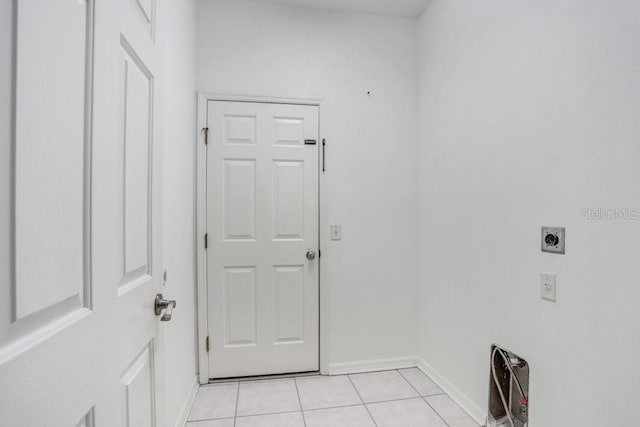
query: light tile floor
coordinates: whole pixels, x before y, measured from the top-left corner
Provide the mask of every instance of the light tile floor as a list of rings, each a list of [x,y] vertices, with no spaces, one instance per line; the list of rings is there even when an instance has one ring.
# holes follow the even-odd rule
[[[186,427],[448,427],[478,427],[477,423],[437,386],[417,368],[338,376],[317,376],[225,383],[202,386],[198,392]]]

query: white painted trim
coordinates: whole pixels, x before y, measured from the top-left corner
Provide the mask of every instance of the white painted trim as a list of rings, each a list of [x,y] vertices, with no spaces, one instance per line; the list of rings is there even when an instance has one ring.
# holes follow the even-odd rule
[[[340,375],[357,373],[381,371],[408,368],[416,367],[416,357],[402,357],[398,358],[381,359],[329,364],[328,375]]]
[[[321,256],[318,258],[319,266],[319,304],[320,308],[319,315],[319,367],[321,375],[329,375],[331,333],[330,302],[331,283],[327,279],[327,264]],[[319,245],[318,249],[320,254],[327,248],[330,240],[329,224],[328,203],[329,197],[325,183],[325,173],[322,166],[325,164],[325,151],[323,146],[328,134],[323,118],[323,107],[318,104],[319,124],[319,145],[320,151],[318,156],[319,166],[318,164],[319,178],[318,182],[319,212],[318,220],[319,222]]]
[[[196,257],[197,309],[197,332],[198,340],[197,344],[198,358],[198,378],[200,384],[207,384],[209,379],[209,371],[208,354],[204,345],[208,336],[207,289],[206,278],[207,274],[206,251],[203,244],[204,236],[206,232],[206,147],[204,143],[204,134],[202,130],[207,124],[207,95],[199,94],[197,111],[196,170],[197,181],[196,186]]]
[[[324,134],[321,105],[323,98],[292,98],[271,96],[204,93],[198,92],[197,116],[196,183],[196,242],[197,312],[198,338],[197,348],[198,354],[198,376],[200,384],[207,384],[209,379],[209,358],[204,345],[208,332],[208,318],[207,307],[208,301],[206,280],[207,276],[206,252],[203,245],[203,239],[206,232],[206,148],[202,130],[207,124],[207,101],[255,102],[318,106],[319,122],[319,137],[321,142]],[[320,352],[319,356],[320,374],[330,374],[329,358],[330,329],[329,308],[329,286],[326,280],[325,265],[320,257],[320,311]],[[326,206],[327,197],[324,190],[324,175],[319,166],[319,203],[320,207],[319,218],[319,251],[329,240],[329,235],[327,227],[322,227],[323,224],[329,224]],[[323,152],[321,144],[318,158],[321,166]]]
[[[184,402],[175,425],[177,427],[185,427],[190,412],[196,397],[197,392],[199,387],[198,378],[199,377],[195,376],[189,391],[189,394]]]
[[[433,367],[422,358],[417,358],[416,361],[417,367],[435,383],[481,426],[484,426],[487,418],[487,412],[481,408],[471,399]]]
[[[314,106],[318,106],[323,102],[323,98],[296,98],[286,97],[270,96],[227,94],[202,93],[198,96],[205,98],[206,101],[220,101],[243,102],[270,103],[281,104],[309,105]]]

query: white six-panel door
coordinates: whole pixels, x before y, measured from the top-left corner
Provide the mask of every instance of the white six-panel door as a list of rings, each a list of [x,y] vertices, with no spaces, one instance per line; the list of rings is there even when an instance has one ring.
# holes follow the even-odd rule
[[[153,312],[154,295],[160,291],[162,274],[161,159],[158,105],[161,99],[161,62],[157,22],[162,0],[0,0],[0,101],[2,105],[0,186],[0,421],[1,425],[26,427],[121,426],[140,427],[164,425],[162,406],[162,337],[159,319]]]
[[[318,106],[208,101],[207,188],[207,238],[208,327],[210,339],[209,366],[210,377],[215,378],[311,371],[319,370],[319,330],[318,189],[318,144],[309,144],[318,140]],[[316,255],[315,259],[307,259],[308,252]]]

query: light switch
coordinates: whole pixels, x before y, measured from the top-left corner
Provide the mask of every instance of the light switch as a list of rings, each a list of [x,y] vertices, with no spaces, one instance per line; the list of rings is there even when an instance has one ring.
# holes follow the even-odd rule
[[[556,274],[552,274],[542,273],[540,277],[540,284],[541,286],[540,290],[542,299],[554,302],[556,301]]]
[[[341,225],[330,225],[330,228],[331,240],[341,240],[342,236]]]

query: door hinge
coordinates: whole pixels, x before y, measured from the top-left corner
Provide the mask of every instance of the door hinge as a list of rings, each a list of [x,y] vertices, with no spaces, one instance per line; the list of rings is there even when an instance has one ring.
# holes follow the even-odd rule
[[[207,232],[204,236],[204,245],[205,249],[208,249],[208,236]]]
[[[209,352],[210,347],[209,344],[209,336],[207,336],[205,342],[206,352]]]
[[[208,143],[208,133],[209,129],[210,128],[206,127],[202,129],[204,133],[204,142],[206,146]]]
[[[321,250],[318,250],[318,258],[322,257],[321,256]]]

